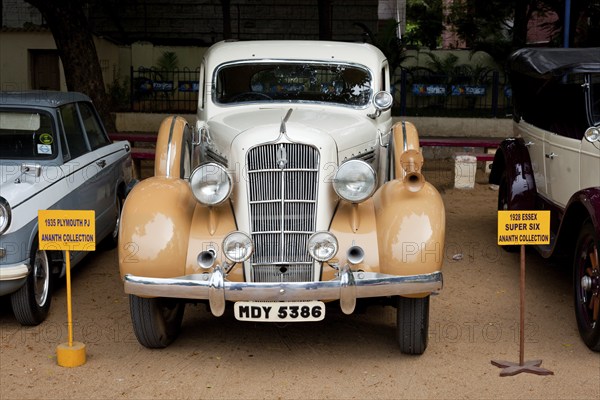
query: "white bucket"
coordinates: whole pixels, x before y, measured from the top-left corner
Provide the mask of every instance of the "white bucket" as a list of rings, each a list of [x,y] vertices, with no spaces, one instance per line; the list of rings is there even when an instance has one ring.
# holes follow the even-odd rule
[[[476,171],[477,169],[477,160],[476,156],[467,154],[455,154],[455,182],[454,187],[458,189],[470,189],[474,188]]]

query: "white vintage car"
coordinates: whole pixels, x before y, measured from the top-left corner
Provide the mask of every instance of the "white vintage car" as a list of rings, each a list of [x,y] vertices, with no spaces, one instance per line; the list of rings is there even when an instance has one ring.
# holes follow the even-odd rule
[[[38,210],[93,210],[95,214],[96,240],[116,245],[121,205],[127,193],[134,184],[129,144],[125,142],[111,143],[91,101],[85,94],[73,92],[31,91],[27,92],[0,92],[0,295],[10,295],[15,318],[23,325],[36,325],[45,320],[50,308],[54,278],[65,273],[65,252],[38,250]],[[72,251],[70,263],[74,266],[88,253]]]
[[[125,202],[120,233],[119,260],[126,293],[130,294],[130,307],[134,331],[141,345],[152,348],[167,346],[179,333],[185,302],[205,302],[216,317],[229,310],[240,321],[288,322],[319,321],[326,317],[326,304],[339,305],[344,313],[351,314],[359,302],[397,307],[397,340],[403,353],[421,354],[427,346],[430,293],[442,289],[442,267],[445,233],[445,210],[439,192],[421,176],[422,159],[416,127],[405,121],[392,126],[389,64],[381,51],[368,44],[304,41],[219,42],[207,51],[201,63],[197,120],[195,127],[177,115],[164,120],[158,134],[154,176],[139,183]]]
[[[496,153],[489,182],[499,185],[498,208],[502,210],[551,210],[551,244],[536,247],[543,257],[554,257],[573,269],[574,307],[580,335],[590,349],[600,352],[600,266],[598,249],[600,245],[600,48],[563,49],[559,48],[523,48],[512,54],[509,63],[514,101],[514,137],[504,140]]]

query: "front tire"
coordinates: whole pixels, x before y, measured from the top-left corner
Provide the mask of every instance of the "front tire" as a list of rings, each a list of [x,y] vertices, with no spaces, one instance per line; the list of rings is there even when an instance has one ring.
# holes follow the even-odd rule
[[[134,333],[139,343],[148,348],[164,348],[173,342],[180,333],[185,304],[179,300],[167,298],[144,298],[133,295],[129,295],[130,309]]]
[[[396,330],[398,342],[401,352],[405,354],[418,355],[423,354],[427,347],[428,341],[429,311],[430,296],[422,298],[412,298],[398,297],[397,308],[397,328]]]
[[[45,320],[48,314],[51,302],[51,298],[52,286],[50,262],[47,251],[42,250],[38,250],[37,242],[34,243],[31,254],[32,267],[27,277],[26,282],[20,289],[11,295],[11,303],[14,315],[19,323],[26,326],[34,326],[39,324]]]
[[[588,220],[584,224],[580,232],[577,242],[573,265],[574,295],[574,303],[577,322],[580,335],[585,344],[593,351],[600,351],[600,260],[598,260],[600,249],[600,239],[597,237],[592,223]]]

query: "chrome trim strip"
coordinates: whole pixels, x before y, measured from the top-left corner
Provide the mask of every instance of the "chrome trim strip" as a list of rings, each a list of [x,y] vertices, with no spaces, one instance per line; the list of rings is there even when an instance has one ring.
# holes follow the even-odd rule
[[[171,142],[172,142],[174,126],[176,122],[177,117],[173,115],[172,120],[171,127],[170,127],[168,143],[167,148],[167,155],[166,176],[169,177],[171,172],[170,169],[172,152],[171,147]]]
[[[226,301],[297,301],[320,300],[341,300],[342,312],[350,311],[357,298],[365,298],[437,292],[443,288],[443,272],[405,276],[399,276],[369,272],[352,272],[347,268],[341,268],[340,277],[329,281],[307,282],[232,282],[224,280],[222,272],[217,271],[211,274],[195,274],[174,278],[156,278],[135,276],[129,274],[124,276],[124,288],[126,293],[139,296],[196,299],[209,299],[213,315],[219,316],[223,306],[222,299]]]
[[[6,265],[0,266],[0,281],[3,281],[21,279],[27,277],[29,270],[29,266],[26,264],[18,264],[14,265]]]

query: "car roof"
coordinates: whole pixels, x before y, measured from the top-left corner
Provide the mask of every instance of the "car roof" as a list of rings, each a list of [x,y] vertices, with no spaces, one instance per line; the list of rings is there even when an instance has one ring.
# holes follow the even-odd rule
[[[518,73],[541,79],[548,79],[570,73],[585,73],[600,72],[600,47],[596,48],[523,48],[518,50],[511,55],[509,62],[509,67],[512,73]]]
[[[84,101],[91,101],[89,97],[84,94],[77,92],[45,91],[34,91],[6,92],[2,91],[0,94],[0,106],[9,105],[48,107],[53,108],[70,103]]]
[[[222,41],[212,46],[205,54],[205,58],[209,72],[225,62],[248,60],[300,60],[323,61],[362,64],[375,71],[379,70],[383,61],[386,59],[383,53],[373,45],[366,43],[358,43],[327,41],[283,40],[262,40],[260,41]]]

